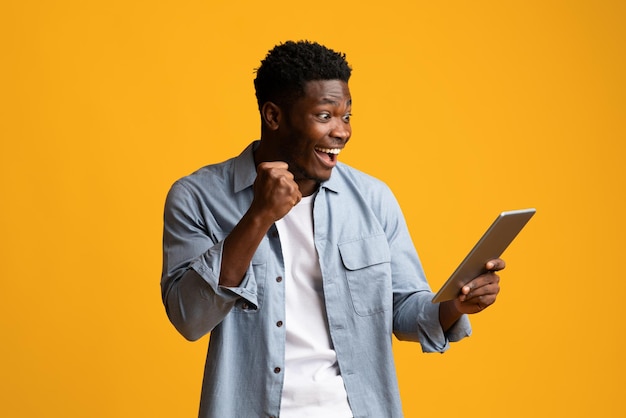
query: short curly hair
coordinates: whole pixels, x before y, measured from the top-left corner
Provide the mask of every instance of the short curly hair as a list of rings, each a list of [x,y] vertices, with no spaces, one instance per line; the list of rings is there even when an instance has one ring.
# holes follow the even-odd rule
[[[280,106],[287,106],[304,95],[304,87],[307,82],[315,80],[340,80],[347,83],[351,74],[351,68],[347,62],[344,53],[337,52],[315,42],[305,41],[290,41],[277,45],[267,53],[265,59],[261,61],[260,67],[256,69],[256,76],[254,83],[259,111],[265,102],[271,101]]]

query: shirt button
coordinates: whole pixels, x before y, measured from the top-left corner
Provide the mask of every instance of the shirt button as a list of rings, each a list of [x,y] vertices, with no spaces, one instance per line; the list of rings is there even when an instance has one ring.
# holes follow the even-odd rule
[[[283,278],[281,276],[277,276],[279,277],[276,277],[276,281],[280,283],[281,281],[282,283]]]
[[[277,327],[282,327],[283,323],[283,321],[278,321],[276,324]]]
[[[279,367],[275,367],[274,369],[274,373],[278,374],[279,372],[280,374],[281,368]]]

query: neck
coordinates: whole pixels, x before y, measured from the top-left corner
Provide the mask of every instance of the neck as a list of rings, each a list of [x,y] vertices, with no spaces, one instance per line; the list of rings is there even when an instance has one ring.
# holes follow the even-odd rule
[[[298,184],[299,189],[303,197],[309,196],[313,194],[317,191],[319,187],[319,183],[313,180],[307,179],[299,179],[301,180],[296,179],[296,183]]]

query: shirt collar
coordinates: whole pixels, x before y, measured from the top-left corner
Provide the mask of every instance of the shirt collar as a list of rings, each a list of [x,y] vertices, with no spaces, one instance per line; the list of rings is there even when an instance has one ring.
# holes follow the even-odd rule
[[[257,147],[260,141],[254,141],[238,156],[234,160],[234,173],[233,182],[234,192],[237,193],[253,185],[257,175],[253,152]]]
[[[325,181],[326,182],[321,183],[320,188],[324,188],[334,192],[340,192],[343,187],[345,187],[345,181],[343,177],[343,167],[342,163],[338,163],[333,169],[330,176],[329,180]]]

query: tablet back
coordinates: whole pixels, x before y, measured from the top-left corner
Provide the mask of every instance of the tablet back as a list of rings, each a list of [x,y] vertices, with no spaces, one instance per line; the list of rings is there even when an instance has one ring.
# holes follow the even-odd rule
[[[433,304],[456,298],[459,294],[462,287],[469,282],[481,274],[485,272],[485,263],[491,259],[499,258],[513,240],[530,219],[537,211],[533,208],[518,210],[502,212],[496,219],[438,292],[432,300]]]

